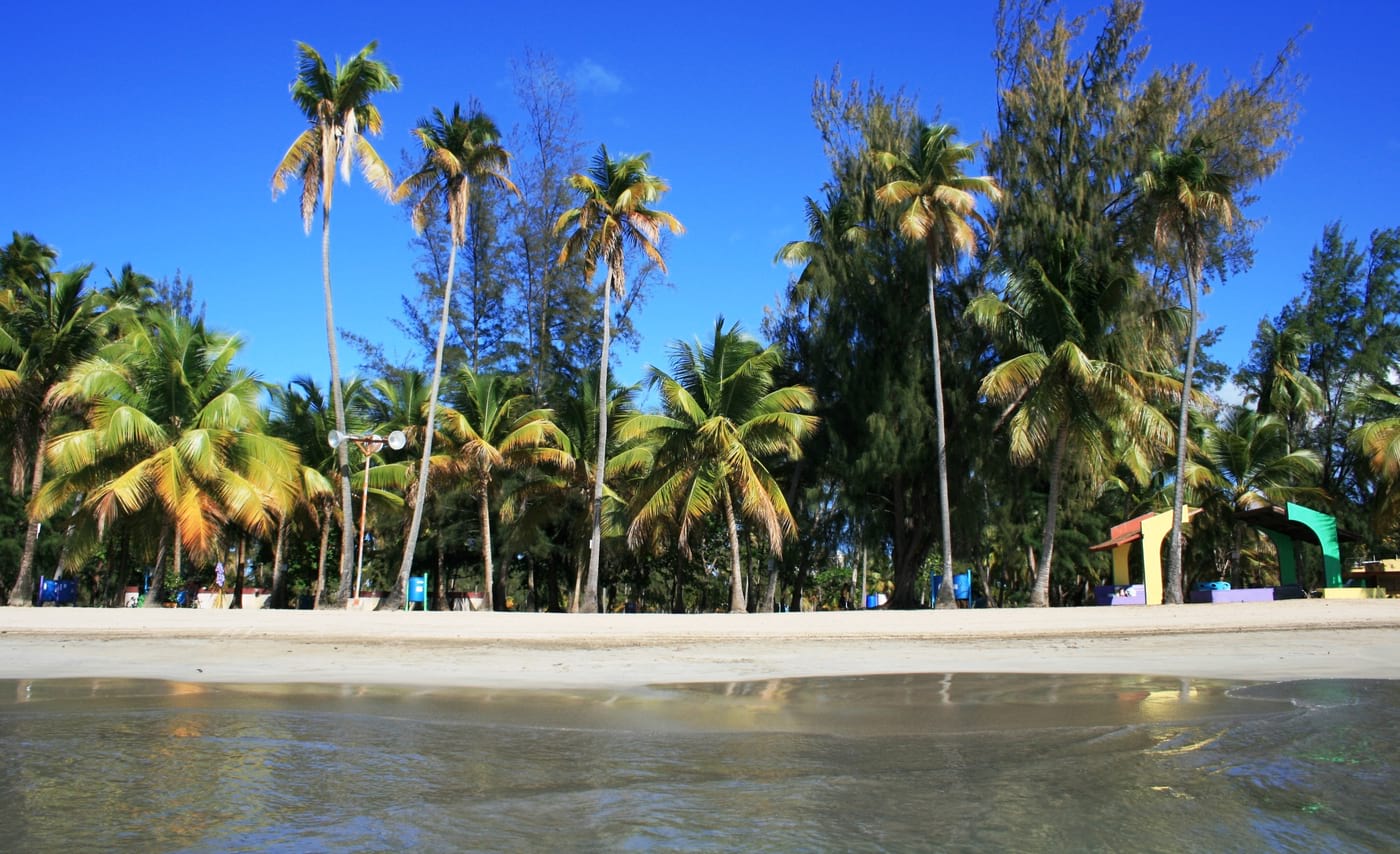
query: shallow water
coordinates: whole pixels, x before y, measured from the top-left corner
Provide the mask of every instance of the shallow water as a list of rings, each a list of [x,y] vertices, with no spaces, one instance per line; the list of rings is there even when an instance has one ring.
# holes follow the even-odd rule
[[[576,850],[1015,851],[1362,851],[1399,849],[1400,682],[1318,681],[1254,685],[1162,678],[959,675],[814,679],[657,687],[620,693],[429,690],[355,686],[219,686],[125,680],[0,681],[0,850],[221,851]]]

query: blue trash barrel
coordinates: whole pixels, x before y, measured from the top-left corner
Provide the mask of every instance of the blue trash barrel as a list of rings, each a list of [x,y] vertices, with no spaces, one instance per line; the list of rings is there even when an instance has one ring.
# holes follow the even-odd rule
[[[410,603],[423,603],[426,607],[427,595],[427,575],[415,577],[411,575],[408,581],[407,600]]]
[[[971,572],[953,575],[953,587],[955,600],[969,600],[971,587]]]
[[[969,600],[971,587],[971,570],[953,576],[953,591],[955,600]],[[936,602],[942,583],[942,575],[935,574],[931,578],[931,589],[932,599]]]

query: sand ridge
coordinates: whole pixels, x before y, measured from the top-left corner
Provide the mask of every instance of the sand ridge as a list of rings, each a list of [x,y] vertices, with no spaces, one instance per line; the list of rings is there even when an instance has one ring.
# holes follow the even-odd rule
[[[0,679],[127,677],[202,682],[294,682],[546,688],[577,687],[609,688],[662,683],[897,673],[1113,673],[1238,679],[1361,678],[1400,679],[1400,600],[1308,600],[1246,604],[892,612],[876,611],[730,615],[473,613],[160,609],[0,608]]]

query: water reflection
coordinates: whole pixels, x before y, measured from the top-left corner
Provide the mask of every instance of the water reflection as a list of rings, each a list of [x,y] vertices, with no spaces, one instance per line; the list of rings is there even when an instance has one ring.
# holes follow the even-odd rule
[[[1400,689],[1387,682],[1311,682],[1245,686],[1217,681],[1121,677],[939,674],[657,686],[628,692],[423,690],[365,686],[217,686],[116,680],[0,682],[0,728],[0,839],[8,850],[506,850],[723,849],[774,850],[1256,850],[1261,849],[1392,850],[1400,846],[1400,812],[1388,796],[1397,783]]]

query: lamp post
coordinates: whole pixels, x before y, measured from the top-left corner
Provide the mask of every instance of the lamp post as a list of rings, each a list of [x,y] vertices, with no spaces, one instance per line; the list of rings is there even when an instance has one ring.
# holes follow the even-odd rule
[[[351,442],[361,449],[365,462],[365,470],[359,528],[354,596],[355,608],[360,606],[360,592],[369,484],[369,474],[372,455],[379,452],[386,443],[391,449],[398,450],[406,445],[406,436],[402,431],[394,430],[386,437],[375,434],[361,436],[351,435],[332,429],[328,435],[328,443],[332,449],[337,449],[343,442]]]

